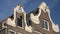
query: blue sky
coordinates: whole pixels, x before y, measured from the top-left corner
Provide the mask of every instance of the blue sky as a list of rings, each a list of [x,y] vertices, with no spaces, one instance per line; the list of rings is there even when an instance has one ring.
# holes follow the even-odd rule
[[[0,21],[1,21],[9,16],[13,14],[13,8],[16,7],[17,4],[22,4],[22,6],[23,6],[25,11],[28,13],[35,9],[36,8],[42,3],[40,2],[46,2],[50,9],[51,15],[51,17],[54,22],[55,23],[59,25],[60,27],[60,1],[59,3],[60,0],[0,0]]]

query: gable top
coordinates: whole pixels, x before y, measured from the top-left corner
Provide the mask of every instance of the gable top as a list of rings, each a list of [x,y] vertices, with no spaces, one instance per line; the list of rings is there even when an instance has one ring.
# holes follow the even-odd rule
[[[37,7],[43,9],[43,10],[47,9],[48,10],[43,12],[47,12],[50,13],[50,11],[45,2],[43,2]],[[18,4],[17,7],[14,8],[14,11],[18,10],[22,7],[23,11],[24,10],[22,6],[22,5],[23,4]],[[31,13],[27,13],[25,14],[30,14],[36,12],[34,11],[29,12]],[[36,10],[36,9],[35,8],[35,10]]]
[[[43,12],[48,12],[50,15],[50,12],[49,7],[45,4],[47,3],[43,2],[37,7],[37,9],[41,9],[45,11]],[[27,14],[33,13],[36,11],[32,11],[29,13]],[[36,10],[35,8],[34,10]]]
[[[45,2],[42,2],[39,6],[38,8],[40,8],[44,10],[44,12],[46,12],[50,13],[49,7],[47,6]]]

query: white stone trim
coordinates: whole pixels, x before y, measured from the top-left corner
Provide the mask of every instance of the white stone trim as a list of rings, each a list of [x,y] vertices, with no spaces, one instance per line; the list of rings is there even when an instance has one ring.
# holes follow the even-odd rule
[[[15,11],[19,13],[25,12],[23,8],[24,7],[22,7],[19,5],[18,5],[14,8],[14,12]]]
[[[6,23],[8,22],[3,22],[2,24],[2,28],[7,28],[7,26],[4,26],[4,23],[8,24]]]
[[[12,26],[15,27],[16,27],[16,24],[14,18],[12,21],[9,17],[7,20],[7,24]]]

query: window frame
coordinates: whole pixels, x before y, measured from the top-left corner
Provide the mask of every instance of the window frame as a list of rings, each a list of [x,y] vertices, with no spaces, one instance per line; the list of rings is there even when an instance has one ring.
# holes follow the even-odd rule
[[[35,33],[39,33],[40,34],[42,33],[36,30],[35,31],[34,29],[33,34]]]
[[[9,31],[15,32],[13,33],[16,34],[16,32],[14,30],[10,29],[8,31],[9,34],[11,33]]]
[[[47,20],[43,20],[42,28],[43,27],[43,29],[49,31],[49,22]],[[47,23],[48,29],[44,27],[43,26],[45,26],[43,24],[46,23]]]
[[[19,34],[23,34],[21,32],[17,32]]]

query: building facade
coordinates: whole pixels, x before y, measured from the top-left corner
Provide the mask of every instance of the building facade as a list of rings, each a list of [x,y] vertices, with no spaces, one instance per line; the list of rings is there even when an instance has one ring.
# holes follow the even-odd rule
[[[45,2],[42,2],[37,8],[28,14],[25,12],[22,6],[18,4],[17,7],[14,8],[14,12],[13,15],[9,16],[9,17],[2,21],[1,20],[0,27],[0,34],[59,34],[59,26],[53,22],[50,16],[50,12],[49,8],[46,4]]]

